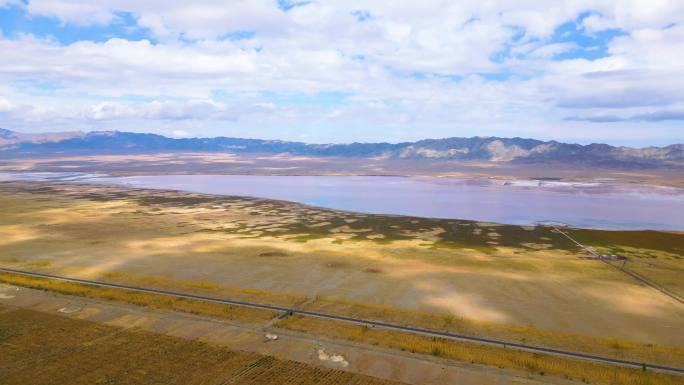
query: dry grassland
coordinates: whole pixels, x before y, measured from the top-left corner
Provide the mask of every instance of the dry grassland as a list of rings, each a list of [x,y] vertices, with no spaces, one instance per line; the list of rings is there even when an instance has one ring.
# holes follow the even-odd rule
[[[540,329],[532,326],[483,322],[475,320],[456,317],[451,314],[439,314],[424,312],[403,310],[384,306],[363,304],[331,299],[317,298],[307,304],[306,309],[325,312],[332,312],[347,316],[426,328],[447,331],[459,334],[484,337],[507,341],[513,341],[531,345],[550,347],[638,361],[678,366],[684,364],[684,349],[672,347],[640,343],[615,337],[603,338]]]
[[[681,232],[637,231],[608,231],[575,229],[569,231],[572,236],[584,244],[596,248],[602,254],[623,256],[628,258],[624,266],[684,297],[684,241],[684,237]],[[620,266],[623,262],[617,261],[616,265]]]
[[[442,339],[366,327],[296,315],[277,322],[276,326],[284,329],[321,335],[343,340],[351,341],[421,354],[426,354],[466,362],[519,370],[532,374],[549,376],[549,382],[555,378],[577,380],[591,384],[620,385],[667,385],[682,384],[684,379],[679,376],[606,365],[515,350]]]
[[[530,374],[548,375],[591,383],[635,385],[648,384],[675,384],[681,377],[666,375],[586,362],[565,358],[505,349],[472,343],[433,338],[402,332],[377,329],[334,321],[295,315],[276,322],[274,327],[301,332],[316,336],[324,336],[415,353],[432,355],[455,360],[523,371]],[[104,288],[81,284],[30,277],[8,273],[0,273],[0,282],[56,292],[64,294],[119,301],[155,308],[161,308],[254,323],[263,323],[273,318],[276,314],[272,312],[174,298],[113,288]],[[542,342],[555,342],[566,341],[565,348],[576,346],[588,348],[593,341],[598,349],[587,349],[595,353],[611,353],[610,355],[625,358],[678,365],[682,362],[683,352],[677,349],[637,345],[632,342],[613,339],[590,339],[586,337],[563,335],[531,329],[513,331],[532,338],[542,338]],[[460,332],[473,330],[458,328],[459,321],[447,318],[440,321],[449,329]],[[423,318],[429,328],[441,322],[424,313]],[[415,318],[416,314],[406,312],[406,316]],[[494,327],[495,332],[501,334],[502,328]],[[476,324],[474,330],[479,331]],[[392,316],[398,315],[390,312]]]
[[[279,313],[270,311],[245,307],[206,302],[128,290],[95,286],[83,284],[24,276],[15,274],[0,272],[0,282],[42,290],[47,290],[63,294],[118,301],[153,308],[167,309],[233,320],[250,323],[264,323],[274,318]]]
[[[580,259],[582,255],[570,242],[542,227],[510,226],[476,222],[358,214],[319,209],[286,202],[257,199],[83,185],[59,185],[0,182],[0,265],[53,273],[303,308],[548,346],[666,364],[684,363],[683,307],[600,262]],[[572,234],[591,246],[628,255],[633,269],[672,290],[684,291],[682,249],[684,234],[655,232],[606,232],[582,230]],[[154,298],[142,304],[223,316],[224,308],[198,309],[183,302]],[[227,313],[243,321],[270,319],[271,314],[240,314],[241,310],[233,309]],[[76,295],[93,295],[78,288]],[[131,302],[129,297],[115,299]]]
[[[191,293],[197,293],[244,301],[271,304],[282,306],[292,307],[300,305],[310,300],[308,297],[283,294],[269,291],[256,289],[227,287],[219,285],[213,282],[205,281],[174,279],[161,276],[154,276],[113,271],[104,274],[99,278],[104,281],[113,282],[137,286]]]
[[[463,334],[558,348],[646,362],[674,365],[680,365],[684,360],[684,349],[642,343],[616,338],[602,338],[545,330],[529,326],[493,323],[461,318],[446,314],[404,310],[386,306],[364,304],[319,296],[311,299],[305,298],[287,297],[287,304],[298,303],[302,309],[421,327]],[[277,312],[173,298],[158,295],[29,277],[7,273],[0,273],[0,282],[45,290],[49,290],[66,294],[121,301],[134,304],[231,319],[246,322],[264,322],[275,317]],[[113,272],[105,275],[104,280],[132,285],[212,295],[228,293],[235,294],[228,298],[265,303],[278,303],[279,296],[265,291],[223,288],[210,282],[174,280],[167,278]]]

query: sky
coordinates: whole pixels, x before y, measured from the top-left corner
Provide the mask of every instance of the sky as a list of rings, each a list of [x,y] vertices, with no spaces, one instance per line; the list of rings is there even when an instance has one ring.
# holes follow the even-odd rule
[[[0,0],[0,127],[21,132],[39,132],[109,130],[158,133],[172,137],[227,136],[291,140],[320,143],[383,141],[396,142],[458,136],[485,136],[524,137],[582,143],[600,142],[641,147],[684,142],[684,0],[480,0],[476,1],[406,0],[231,0],[88,0]]]

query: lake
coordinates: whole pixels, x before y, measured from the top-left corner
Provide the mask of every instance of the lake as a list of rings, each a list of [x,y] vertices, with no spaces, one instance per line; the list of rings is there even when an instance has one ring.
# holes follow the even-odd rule
[[[112,177],[73,173],[0,173],[0,180],[20,179],[121,185],[138,188],[169,189],[211,194],[249,196],[294,201],[321,207],[367,213],[390,214],[443,218],[452,218],[526,225],[544,221],[562,222],[577,227],[609,229],[639,229],[684,230],[684,189],[646,185],[624,185],[612,183],[571,183],[527,180],[507,181],[498,180],[416,177],[354,176],[248,176],[226,175],[164,175]]]

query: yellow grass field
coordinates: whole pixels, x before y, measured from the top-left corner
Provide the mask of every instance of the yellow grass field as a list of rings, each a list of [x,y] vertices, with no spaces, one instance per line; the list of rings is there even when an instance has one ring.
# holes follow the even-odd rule
[[[278,313],[266,310],[199,301],[183,298],[179,298],[114,288],[110,288],[53,280],[24,276],[10,273],[0,272],[0,282],[26,287],[51,291],[63,294],[118,301],[153,308],[167,309],[222,318],[244,322],[261,323],[273,319]]]
[[[340,322],[295,315],[275,322],[272,326],[282,329],[359,343],[477,364],[520,371],[530,375],[600,384],[638,385],[643,384],[677,384],[683,379],[677,376],[593,363],[562,357],[556,357],[510,349],[422,336],[409,333],[371,328]],[[179,311],[263,325],[276,314],[251,309],[185,300],[112,288],[106,288],[40,278],[28,277],[11,273],[0,273],[0,282],[15,285],[56,292],[63,294],[125,302],[141,306]],[[648,353],[676,365],[681,361],[681,351],[652,347]],[[647,353],[638,346],[631,346],[625,341],[599,341],[603,344],[612,343],[614,349],[624,349],[633,355]],[[669,353],[671,361],[663,359]],[[549,335],[552,339],[559,336]]]
[[[342,323],[294,315],[278,322],[276,326],[291,330],[322,335],[334,338],[380,346],[467,362],[520,370],[529,373],[579,381],[594,384],[611,385],[682,384],[683,378],[679,376],[605,365],[582,361],[514,350],[429,337]]]
[[[508,226],[489,223],[358,214],[314,208],[287,202],[116,187],[15,182],[0,184],[0,266],[255,301],[388,321],[611,356],[675,365],[684,362],[684,333],[677,332],[684,324],[684,306],[600,262],[579,258],[584,255],[567,240],[543,227]],[[573,234],[592,246],[630,251],[630,264],[651,268],[643,274],[674,291],[683,289],[684,282],[675,278],[681,270],[684,234],[655,232],[644,235],[582,231]],[[177,300],[165,305],[178,310],[228,317],[247,322],[269,320],[272,314],[204,309]],[[141,304],[160,306],[157,298]],[[646,239],[637,245],[633,239]],[[112,298],[131,302],[130,298]]]

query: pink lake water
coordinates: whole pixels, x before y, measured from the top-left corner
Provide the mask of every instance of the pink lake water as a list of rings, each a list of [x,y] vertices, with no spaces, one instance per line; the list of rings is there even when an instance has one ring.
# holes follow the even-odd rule
[[[227,175],[163,175],[112,177],[70,173],[1,173],[0,180],[17,179],[19,174],[24,179],[123,185],[129,187],[174,190],[223,195],[248,196],[293,201],[320,207],[358,212],[472,220],[525,225],[546,221],[562,222],[575,227],[610,229],[684,230],[684,189],[647,185],[628,185],[612,183],[571,183],[522,180],[505,182],[500,180],[416,177],[354,176],[249,176]]]

